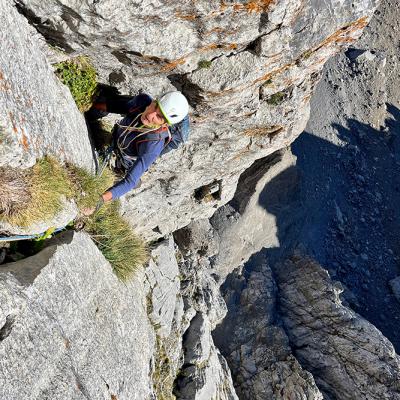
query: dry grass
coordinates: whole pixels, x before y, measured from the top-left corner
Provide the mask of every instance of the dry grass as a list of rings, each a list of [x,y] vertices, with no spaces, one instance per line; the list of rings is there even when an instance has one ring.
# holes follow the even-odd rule
[[[55,214],[62,209],[62,199],[73,197],[74,191],[65,168],[55,160],[49,157],[45,157],[37,162],[32,169],[21,174],[15,170],[9,170],[9,173],[17,178],[8,186],[11,191],[14,187],[19,191],[5,194],[8,198],[3,197],[2,204],[2,209],[4,204],[15,202],[15,206],[11,207],[5,207],[8,211],[2,214],[4,220],[14,225],[23,227],[27,227],[36,222],[45,220],[54,217]],[[22,196],[17,199],[18,195]]]
[[[145,243],[134,234],[132,229],[119,213],[119,204],[116,200],[104,205],[100,210],[89,219],[84,228],[91,236],[100,250],[113,267],[115,274],[123,281],[127,281],[134,273],[137,269],[148,261],[148,251]]]
[[[244,131],[243,134],[247,136],[256,138],[259,137],[273,137],[280,133],[283,129],[283,127],[279,126],[255,126]]]
[[[52,218],[62,207],[62,198],[74,198],[79,208],[90,208],[95,206],[101,194],[113,184],[114,178],[112,172],[106,169],[101,176],[93,176],[83,169],[70,165],[64,166],[51,157],[46,157],[37,162],[35,166],[28,170],[6,169],[0,168],[0,217],[5,221],[18,226],[27,227],[37,222]],[[135,235],[132,229],[119,213],[119,204],[116,200],[104,205],[98,212],[87,219],[84,228],[91,236],[103,254],[113,267],[117,276],[124,281],[128,280],[139,266],[143,265],[148,259],[148,252],[145,243]]]
[[[16,169],[4,168],[0,168],[0,219],[7,220],[13,215],[17,214],[26,207],[26,205],[30,203],[31,199],[31,195],[28,187],[29,171]]]
[[[69,177],[74,187],[76,201],[79,209],[95,207],[99,199],[100,195],[112,186],[114,182],[114,175],[107,167],[103,172],[101,176],[89,174],[86,170],[72,165],[68,165],[68,169]]]

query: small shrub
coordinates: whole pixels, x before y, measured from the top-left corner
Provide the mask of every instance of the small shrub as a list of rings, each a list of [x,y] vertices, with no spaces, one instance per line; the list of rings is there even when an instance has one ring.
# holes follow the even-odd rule
[[[306,59],[310,58],[313,53],[313,50],[311,49],[306,51],[302,54],[302,56],[305,60]]]
[[[20,176],[13,184],[15,188],[19,185],[18,194],[9,194],[9,201],[15,199],[19,205],[12,210],[7,212],[4,219],[11,224],[23,227],[27,227],[36,222],[45,220],[54,217],[55,214],[62,209],[62,198],[71,198],[74,194],[73,186],[70,181],[66,169],[54,159],[50,157],[45,157],[37,162],[30,171]],[[22,197],[17,200],[14,198],[19,195]],[[29,196],[29,200],[25,199]]]
[[[286,98],[286,94],[283,92],[277,92],[269,97],[266,101],[269,105],[276,105],[274,106],[281,104]]]
[[[212,64],[212,62],[208,60],[200,60],[198,63],[198,68],[210,68]]]
[[[94,96],[96,95],[97,89],[96,71],[95,70],[86,57],[81,56],[76,58],[56,64],[56,73],[64,84],[68,86],[79,110],[82,112],[89,110],[92,104]]]
[[[110,263],[119,279],[123,281],[127,281],[137,269],[148,260],[148,252],[145,243],[134,234],[132,229],[119,213],[119,204],[116,200],[106,204],[95,214],[89,218],[85,226],[85,230],[89,233],[105,257]]]

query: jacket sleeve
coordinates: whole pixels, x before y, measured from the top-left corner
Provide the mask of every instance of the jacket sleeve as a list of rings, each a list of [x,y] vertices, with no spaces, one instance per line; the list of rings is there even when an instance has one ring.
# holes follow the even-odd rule
[[[132,166],[127,172],[125,178],[120,181],[112,187],[109,191],[111,191],[113,199],[116,199],[127,193],[129,191],[135,188],[144,172],[148,171],[147,170],[160,154],[162,150],[164,145],[163,141],[150,141],[139,144],[138,149],[138,157]]]

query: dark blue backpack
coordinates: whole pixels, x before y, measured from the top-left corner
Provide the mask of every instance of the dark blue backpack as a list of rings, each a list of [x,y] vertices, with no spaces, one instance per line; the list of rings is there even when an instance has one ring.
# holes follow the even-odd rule
[[[173,150],[178,148],[180,144],[186,142],[189,136],[190,126],[189,116],[186,116],[182,121],[169,127],[169,130],[171,134],[171,140],[165,147],[161,153],[161,155],[165,154]]]

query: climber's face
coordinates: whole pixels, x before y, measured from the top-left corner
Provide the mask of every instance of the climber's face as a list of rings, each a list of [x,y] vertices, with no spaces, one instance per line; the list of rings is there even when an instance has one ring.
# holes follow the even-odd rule
[[[146,107],[145,111],[142,113],[141,118],[142,123],[146,126],[153,127],[160,127],[167,124],[167,122],[163,116],[160,109],[155,101],[153,101],[150,105]]]

